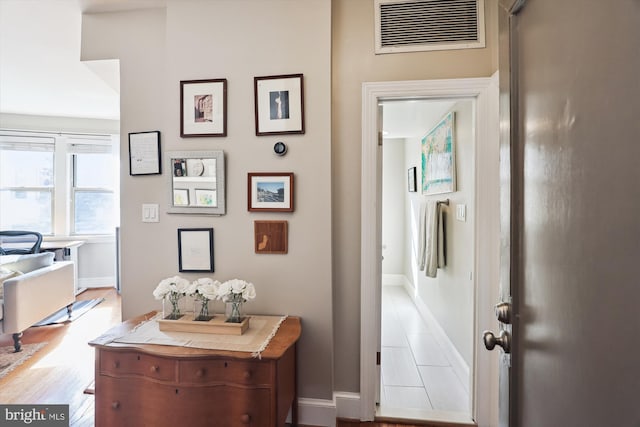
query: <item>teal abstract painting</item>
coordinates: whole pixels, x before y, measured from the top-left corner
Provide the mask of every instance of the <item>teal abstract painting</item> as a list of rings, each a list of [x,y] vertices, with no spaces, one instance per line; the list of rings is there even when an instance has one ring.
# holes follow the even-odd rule
[[[449,112],[421,140],[421,144],[422,154],[421,158],[422,166],[422,193],[426,195],[452,192],[456,191],[455,182],[455,146],[454,131],[455,127],[454,118],[454,112]]]

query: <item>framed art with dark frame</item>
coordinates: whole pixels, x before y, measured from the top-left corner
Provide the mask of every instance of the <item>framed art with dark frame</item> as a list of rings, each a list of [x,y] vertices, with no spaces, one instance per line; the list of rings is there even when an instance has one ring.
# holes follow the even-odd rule
[[[179,272],[214,272],[214,255],[213,228],[182,228],[178,230],[178,240]]]
[[[180,133],[181,137],[219,137],[227,135],[227,79],[209,79],[207,80],[194,80],[180,81]]]
[[[129,154],[130,176],[143,175],[148,175],[161,174],[161,156],[160,131],[148,131],[146,132],[133,132],[128,134],[129,144]]]
[[[254,77],[255,111],[255,117],[256,135],[299,134],[304,134],[304,105],[303,74],[291,74],[272,76]]]
[[[293,197],[294,191],[294,173],[248,173],[248,211],[257,212],[294,212],[294,201]]]
[[[408,169],[408,191],[411,192],[415,192],[417,191],[416,180],[416,167],[412,167]]]

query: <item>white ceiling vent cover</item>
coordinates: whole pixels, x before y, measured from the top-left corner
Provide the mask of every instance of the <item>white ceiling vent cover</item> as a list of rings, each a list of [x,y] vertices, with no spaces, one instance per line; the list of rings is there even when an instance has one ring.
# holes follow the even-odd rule
[[[376,38],[376,54],[419,51],[477,48],[485,48],[484,19],[484,0],[375,0]]]

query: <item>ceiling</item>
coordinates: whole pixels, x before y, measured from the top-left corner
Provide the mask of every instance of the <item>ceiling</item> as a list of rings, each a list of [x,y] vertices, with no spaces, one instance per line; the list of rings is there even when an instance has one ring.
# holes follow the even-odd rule
[[[81,4],[76,0],[0,0],[0,113],[107,119],[119,119],[119,74],[117,61],[80,61],[81,16]],[[85,2],[87,7],[92,7],[91,2]]]
[[[434,100],[418,99],[416,100],[400,100],[386,101],[382,102],[383,108],[383,137],[388,139],[395,138],[418,138],[424,136],[453,106],[458,100],[454,99],[442,100]]]
[[[119,120],[119,71],[118,60],[80,62],[81,14],[164,6],[168,0],[0,0],[0,113],[104,119]],[[401,101],[384,101],[384,138],[401,138],[420,137],[453,105],[453,101],[423,100],[405,100]]]

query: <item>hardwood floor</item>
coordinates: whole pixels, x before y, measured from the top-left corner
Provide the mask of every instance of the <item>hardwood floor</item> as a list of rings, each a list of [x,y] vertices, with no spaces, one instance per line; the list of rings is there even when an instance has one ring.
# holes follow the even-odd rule
[[[0,401],[4,404],[70,404],[70,426],[81,427],[94,426],[94,397],[83,392],[92,383],[94,376],[94,350],[86,343],[121,321],[120,297],[114,288],[88,289],[77,296],[78,300],[97,298],[106,298],[103,302],[72,322],[68,323],[30,328],[24,332],[22,343],[47,342],[47,345],[19,367],[0,380]],[[10,334],[2,334],[0,338],[0,346],[12,345],[12,338]]]

